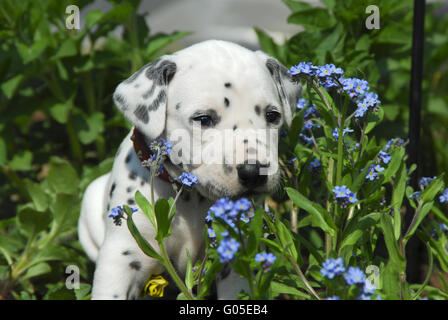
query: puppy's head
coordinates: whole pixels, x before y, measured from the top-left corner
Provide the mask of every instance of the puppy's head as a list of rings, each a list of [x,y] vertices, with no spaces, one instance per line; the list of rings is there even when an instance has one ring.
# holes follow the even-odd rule
[[[207,198],[217,198],[227,196],[233,198],[248,194],[271,192],[277,186],[279,179],[277,148],[278,144],[278,131],[283,122],[290,123],[292,111],[300,93],[300,88],[292,84],[286,69],[276,60],[261,52],[254,52],[232,43],[220,41],[207,41],[190,47],[171,55],[164,56],[156,61],[145,66],[119,85],[114,94],[115,103],[128,119],[150,140],[161,136],[174,144],[170,158],[166,166],[171,176],[177,176],[183,171],[191,172],[198,177],[198,190]]]

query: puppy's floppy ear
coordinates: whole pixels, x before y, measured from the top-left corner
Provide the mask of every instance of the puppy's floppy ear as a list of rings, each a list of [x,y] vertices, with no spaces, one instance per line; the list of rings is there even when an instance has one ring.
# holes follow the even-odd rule
[[[177,67],[171,56],[165,56],[144,66],[129,78],[118,85],[114,93],[113,98],[116,105],[129,121],[130,121],[145,135],[152,139],[156,138],[161,135],[165,128],[167,101],[168,100],[167,91],[168,85],[175,74]]]
[[[283,115],[286,123],[288,127],[290,126],[294,109],[301,94],[302,89],[301,85],[293,83],[291,75],[287,71],[286,67],[282,65],[279,61],[271,57],[265,53],[261,51],[256,51],[256,54],[263,60],[273,79],[275,83],[276,88],[282,104],[283,111]]]

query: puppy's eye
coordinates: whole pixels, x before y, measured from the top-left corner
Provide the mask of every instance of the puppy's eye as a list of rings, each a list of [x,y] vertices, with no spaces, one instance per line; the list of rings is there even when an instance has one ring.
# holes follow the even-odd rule
[[[214,123],[212,117],[208,115],[201,115],[194,118],[193,117],[193,121],[198,122],[200,123],[202,127],[210,127],[214,125]]]
[[[280,121],[281,115],[279,112],[275,111],[269,111],[267,112],[266,113],[266,121],[269,123],[277,124]]]

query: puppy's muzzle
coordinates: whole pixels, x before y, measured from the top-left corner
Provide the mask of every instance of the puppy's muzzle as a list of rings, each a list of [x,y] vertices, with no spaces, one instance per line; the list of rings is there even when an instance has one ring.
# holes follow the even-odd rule
[[[260,174],[260,169],[262,166],[258,160],[255,164],[247,163],[241,164],[237,166],[237,170],[240,183],[245,187],[249,189],[253,189],[262,185],[266,184],[267,180],[267,175]]]

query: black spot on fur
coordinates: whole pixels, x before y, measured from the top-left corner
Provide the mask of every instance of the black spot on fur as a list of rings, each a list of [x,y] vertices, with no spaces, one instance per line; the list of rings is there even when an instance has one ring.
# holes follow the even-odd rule
[[[146,181],[142,179],[140,183],[141,186],[144,186],[146,182]]]
[[[231,88],[232,84],[231,86],[231,83],[228,82],[224,84],[226,88]]]
[[[253,122],[250,118],[249,120],[249,123],[252,124],[253,124]]]
[[[234,125],[233,128],[234,132],[237,128],[237,127],[238,126]]]
[[[114,294],[113,297],[114,299],[118,299],[119,297],[119,295],[118,294]]]
[[[256,105],[255,108],[255,112],[258,116],[262,113],[261,112],[260,106]]]
[[[111,210],[110,209],[110,204],[108,202],[107,207],[107,211]]]
[[[137,178],[137,173],[135,171],[131,171],[129,174],[129,179],[134,180]]]
[[[129,265],[130,268],[135,270],[138,271],[141,269],[141,262],[136,260],[134,261],[132,261]]]
[[[177,67],[175,63],[168,60],[157,59],[155,62],[148,64],[148,68],[145,73],[147,78],[154,81],[154,85],[166,85],[171,80],[175,73],[177,69]]]
[[[225,97],[224,99],[224,103],[226,107],[229,107],[230,103],[229,99]]]
[[[124,97],[121,95],[117,93],[114,93],[113,98],[116,105],[123,111],[127,110],[128,108],[128,106]]]
[[[145,105],[140,104],[136,109],[134,112],[134,115],[141,121],[146,124],[149,122],[149,118],[148,109]]]
[[[131,198],[130,197],[127,201],[128,204],[130,205],[134,205],[135,204],[135,200]]]
[[[149,107],[148,105],[148,111],[154,111],[158,109],[160,105],[166,101],[166,94],[165,90],[161,90],[156,98],[152,103]]]
[[[154,84],[152,87],[151,85],[151,88],[145,92],[142,96],[144,99],[148,99],[149,97],[153,95],[156,87]]]
[[[116,183],[114,183],[116,182],[112,183],[110,190],[109,196],[112,197],[114,191],[116,187]]]
[[[132,149],[127,155],[125,158],[125,163],[129,163],[131,161],[132,157],[133,153],[132,155]]]
[[[126,192],[130,193],[131,192],[133,191],[134,187],[132,186],[130,186],[126,188]]]
[[[122,254],[122,255],[126,256],[131,254],[131,251],[129,250],[125,250],[127,251],[123,251]]]
[[[198,198],[199,202],[203,202],[206,198],[200,194],[198,192]]]
[[[179,102],[178,105],[177,103],[175,107],[177,111],[178,110],[181,108],[181,104]]]

